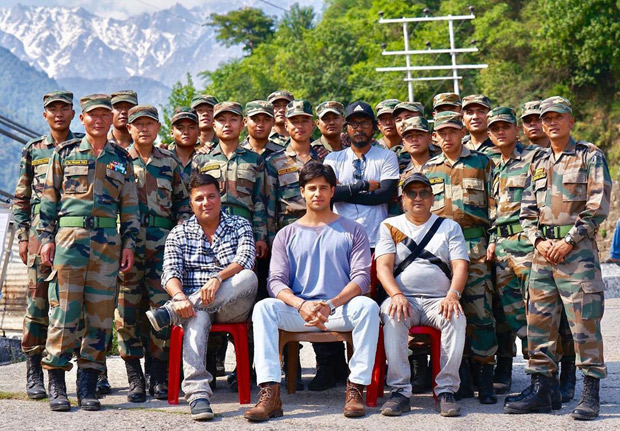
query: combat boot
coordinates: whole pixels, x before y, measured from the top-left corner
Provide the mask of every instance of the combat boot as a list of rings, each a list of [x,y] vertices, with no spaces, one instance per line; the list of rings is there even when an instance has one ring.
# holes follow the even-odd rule
[[[511,383],[513,362],[513,357],[497,357],[497,364],[494,371],[493,386],[496,394],[504,394],[510,391],[511,387]]]
[[[150,395],[159,400],[167,400],[168,395],[167,374],[167,362],[152,357],[151,373],[149,391]]]
[[[504,404],[506,405],[506,404],[511,402],[520,401],[530,393],[533,387],[533,383],[532,376],[534,375],[530,375],[530,386],[529,386],[519,394],[506,396],[504,400]]]
[[[70,404],[66,394],[65,370],[61,369],[53,369],[48,371],[48,388],[50,407],[51,411],[70,411]]]
[[[106,370],[99,373],[96,384],[96,388],[97,398],[99,398],[103,395],[107,395],[112,392],[112,388],[109,382],[107,374],[107,367]]]
[[[455,397],[457,401],[462,399],[474,397],[473,383],[472,383],[470,366],[468,358],[463,358],[459,369],[460,385],[459,390],[455,393]]]
[[[43,371],[41,365],[42,354],[26,355],[27,375],[27,396],[31,399],[42,399],[48,396],[45,390]]]
[[[553,410],[560,410],[562,406],[562,397],[560,389],[560,384],[557,372],[553,373],[550,382],[551,383],[550,390],[551,404]]]
[[[550,391],[550,378],[538,373],[532,375],[532,381],[531,386],[523,391],[518,400],[506,402],[504,408],[504,413],[516,414],[520,414],[537,412],[542,413],[547,413],[552,411]]]
[[[280,384],[271,382],[260,384],[259,400],[255,406],[247,410],[244,414],[244,418],[250,421],[254,421],[259,422],[266,421],[273,417],[281,417],[283,414],[282,405],[280,395]]]
[[[575,361],[574,357],[569,359],[564,359],[561,361],[560,384],[560,389],[563,403],[566,403],[572,400],[574,396],[576,380],[576,370]]]
[[[421,355],[413,355],[411,363],[413,379],[412,380],[412,393],[417,394],[423,393],[431,389],[432,383],[431,371],[428,362],[428,357],[425,353]]]
[[[316,374],[312,380],[308,384],[308,390],[313,391],[323,391],[332,388],[336,386],[336,380],[334,375],[333,377],[332,369],[329,365],[325,364],[317,364],[317,369]]]
[[[599,415],[600,405],[599,393],[600,385],[600,379],[589,376],[584,376],[584,380],[582,396],[578,404],[570,416],[577,420],[592,420]]]
[[[101,405],[96,396],[96,389],[98,377],[100,373],[99,371],[91,368],[87,369],[78,369],[77,386],[78,384],[77,392],[78,404],[83,410],[90,411],[97,411],[101,409]]]
[[[480,404],[497,404],[497,398],[493,386],[493,364],[481,364],[479,377],[478,384],[478,396]]]
[[[344,417],[360,417],[365,415],[365,406],[363,400],[364,385],[354,383],[347,381],[346,391],[346,395],[344,411]]]
[[[139,358],[125,360],[125,364],[128,378],[129,388],[127,399],[129,402],[138,403],[146,401],[146,385]]]

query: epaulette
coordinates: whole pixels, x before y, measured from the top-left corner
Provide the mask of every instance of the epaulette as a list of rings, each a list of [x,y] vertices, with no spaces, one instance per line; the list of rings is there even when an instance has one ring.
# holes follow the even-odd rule
[[[575,147],[576,146],[585,146],[589,151],[600,150],[595,144],[585,141],[576,141]]]
[[[427,161],[424,165],[424,166],[433,164],[432,165],[440,163],[439,162],[439,158],[442,157],[443,153],[439,153],[439,154],[433,157]]]
[[[77,132],[73,132],[74,137],[77,139],[82,139],[85,135],[85,133]]]
[[[77,138],[69,140],[60,143],[56,146],[58,150],[70,147],[70,146],[81,143],[82,138]]]
[[[118,154],[128,159],[130,158],[130,156],[127,150],[118,144],[112,141],[108,141],[112,146]]]
[[[29,141],[25,144],[25,148],[26,148],[44,140],[45,138],[46,140],[46,135],[42,135],[42,136],[35,138]]]

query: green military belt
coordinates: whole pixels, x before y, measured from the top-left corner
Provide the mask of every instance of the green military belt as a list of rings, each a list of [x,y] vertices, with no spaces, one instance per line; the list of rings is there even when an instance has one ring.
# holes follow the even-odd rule
[[[34,215],[39,214],[40,208],[40,204],[35,204],[32,209],[32,214]]]
[[[511,223],[513,224],[508,224],[497,226],[496,231],[497,235],[501,237],[508,237],[518,233],[521,233],[523,230],[522,226],[518,223]]]
[[[141,217],[141,225],[148,227],[154,227],[166,229],[171,229],[172,223],[170,219],[158,216],[149,216]]]
[[[237,206],[235,206],[229,205],[231,206],[225,205],[227,206],[223,206],[223,209],[226,214],[240,216],[248,220],[252,219],[251,218],[251,214],[249,210],[245,208]]]
[[[116,228],[117,226],[116,218],[110,217],[77,216],[64,216],[59,219],[58,227],[72,227],[95,228]]]
[[[560,239],[565,237],[569,232],[572,229],[573,225],[551,226],[544,226],[544,225],[539,228],[545,238],[550,239]]]
[[[463,229],[463,232],[465,240],[475,239],[478,238],[484,237],[486,236],[486,232],[484,228],[480,227],[474,227],[476,228],[471,228]]]

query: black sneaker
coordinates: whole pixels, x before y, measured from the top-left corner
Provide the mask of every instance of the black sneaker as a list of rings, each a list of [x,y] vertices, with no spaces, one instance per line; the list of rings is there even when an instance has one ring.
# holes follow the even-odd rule
[[[160,307],[155,309],[147,311],[146,315],[149,321],[153,327],[156,331],[160,331],[170,326],[171,319],[168,310],[164,307]]]
[[[400,416],[402,413],[410,411],[410,398],[407,397],[401,394],[399,390],[391,393],[389,400],[385,402],[381,409],[381,413],[386,416]]]
[[[450,392],[443,392],[438,395],[437,405],[437,409],[440,413],[441,416],[447,417],[451,417],[460,416],[460,407],[455,398],[454,394]]]
[[[190,405],[191,418],[196,421],[207,420],[213,419],[214,415],[210,405],[210,401],[205,398],[200,398],[191,402]]]

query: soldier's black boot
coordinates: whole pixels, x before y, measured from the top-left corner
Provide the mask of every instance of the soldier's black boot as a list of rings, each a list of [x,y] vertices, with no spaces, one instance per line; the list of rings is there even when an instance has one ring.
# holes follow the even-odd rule
[[[103,395],[107,395],[112,392],[112,388],[109,382],[107,374],[107,367],[106,370],[99,372],[96,384],[97,397],[99,398]]]
[[[496,394],[504,394],[510,391],[511,387],[511,382],[513,361],[513,357],[497,357],[497,364],[494,371],[493,386]]]
[[[152,357],[151,372],[149,391],[150,395],[159,400],[166,400],[168,396],[167,366],[167,362]]]
[[[90,369],[78,369],[77,390],[78,404],[83,410],[90,411],[97,411],[101,409],[101,405],[96,395],[98,375],[101,373],[97,370],[89,368]]]
[[[474,393],[469,361],[467,358],[463,358],[459,370],[460,382],[460,386],[458,390],[455,394],[457,401],[462,399],[474,397]]]
[[[431,389],[432,385],[432,380],[431,371],[428,362],[428,357],[425,353],[421,355],[412,355],[411,365],[413,374],[412,385],[412,393],[418,394],[423,393]]]
[[[41,365],[42,354],[26,355],[27,375],[27,396],[31,399],[42,399],[48,396],[45,390],[43,371]]]
[[[493,370],[494,366],[491,364],[482,364],[480,368],[480,375],[478,383],[478,396],[480,404],[497,404],[497,399],[493,386]]]
[[[600,407],[599,391],[600,387],[600,379],[588,376],[584,376],[584,385],[581,399],[571,415],[575,420],[593,420],[598,416]]]
[[[572,400],[574,396],[576,380],[576,373],[575,358],[570,358],[568,359],[564,359],[561,361],[560,384],[560,389],[563,403],[566,403]]]
[[[505,405],[510,402],[519,401],[521,400],[530,393],[533,387],[532,375],[530,375],[530,381],[531,379],[530,385],[525,390],[520,393],[516,395],[514,395],[506,396],[504,402]]]
[[[551,382],[549,377],[537,373],[532,375],[532,383],[530,387],[525,389],[518,400],[506,402],[504,408],[504,413],[517,414],[521,414],[537,412],[542,413],[547,413],[552,411],[550,388]]]
[[[48,389],[50,408],[53,411],[70,411],[70,404],[66,394],[65,370],[59,369],[53,369],[48,371]]]
[[[128,378],[129,388],[127,399],[129,402],[138,403],[146,401],[146,385],[139,358],[125,360],[125,364]]]
[[[550,393],[552,408],[554,410],[560,410],[562,406],[562,397],[560,389],[560,384],[557,372],[552,375],[550,382],[551,384],[550,389]]]

